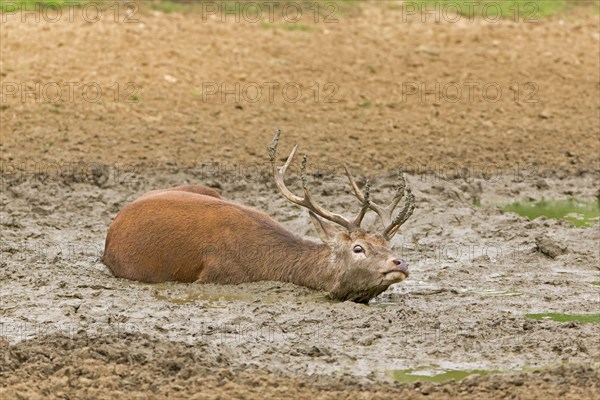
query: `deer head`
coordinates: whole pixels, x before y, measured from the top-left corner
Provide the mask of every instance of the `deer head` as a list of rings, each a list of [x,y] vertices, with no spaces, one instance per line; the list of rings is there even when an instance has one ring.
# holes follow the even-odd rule
[[[388,206],[377,205],[370,198],[370,183],[366,182],[363,192],[358,186],[348,167],[345,164],[345,170],[355,195],[361,204],[358,214],[354,219],[348,219],[341,215],[327,211],[316,203],[308,190],[306,172],[307,156],[304,155],[301,164],[301,178],[304,196],[300,197],[292,193],[285,185],[284,176],[296,153],[298,146],[294,146],[284,165],[274,170],[275,183],[284,197],[293,203],[308,209],[311,220],[320,238],[329,248],[329,257],[326,267],[330,273],[323,275],[332,277],[329,287],[329,293],[332,298],[340,300],[349,300],[365,303],[385,290],[392,284],[402,281],[409,275],[408,264],[400,259],[390,248],[389,243],[400,227],[413,213],[415,204],[414,197],[401,171],[395,195]],[[376,211],[383,225],[382,233],[368,233],[360,227],[367,210]],[[269,149],[271,163],[275,162],[280,130],[277,130]],[[399,213],[394,217],[393,212],[403,198],[405,203]]]

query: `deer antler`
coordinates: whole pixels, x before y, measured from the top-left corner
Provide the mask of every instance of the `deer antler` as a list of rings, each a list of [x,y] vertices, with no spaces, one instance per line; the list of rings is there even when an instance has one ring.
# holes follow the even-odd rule
[[[301,177],[304,197],[300,197],[292,193],[286,186],[284,180],[284,176],[296,153],[297,149],[297,144],[292,150],[285,163],[282,167],[273,170],[275,182],[283,196],[293,203],[304,207],[323,218],[342,226],[349,231],[353,231],[359,228],[365,214],[370,206],[368,182],[365,188],[365,193],[361,199],[362,204],[361,209],[357,217],[352,222],[341,215],[330,212],[324,209],[315,203],[308,189],[307,184],[306,170],[307,162],[307,156],[304,154],[301,165]],[[276,154],[278,142],[281,131],[277,129],[274,137],[269,147],[269,156],[272,163],[276,162]]]
[[[382,236],[388,241],[395,235],[399,228],[413,213],[415,205],[415,200],[411,190],[407,183],[401,169],[398,175],[399,182],[396,188],[396,193],[391,202],[387,207],[379,205],[369,200],[369,182],[365,186],[365,194],[359,189],[347,165],[344,164],[345,171],[356,196],[363,204],[368,203],[368,208],[376,212],[380,218],[384,228]],[[402,209],[395,218],[392,218],[393,211],[405,195],[406,193],[405,203]]]

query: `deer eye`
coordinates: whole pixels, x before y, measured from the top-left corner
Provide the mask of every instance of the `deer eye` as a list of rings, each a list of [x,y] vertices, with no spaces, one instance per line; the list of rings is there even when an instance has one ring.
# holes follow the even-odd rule
[[[356,253],[362,253],[364,252],[364,248],[363,247],[359,245],[355,245],[353,249],[353,252]]]

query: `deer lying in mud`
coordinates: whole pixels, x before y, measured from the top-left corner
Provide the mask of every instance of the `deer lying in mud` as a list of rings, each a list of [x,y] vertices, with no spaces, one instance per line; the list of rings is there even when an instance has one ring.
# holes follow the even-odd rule
[[[267,280],[288,282],[327,292],[331,298],[365,303],[385,290],[392,284],[402,281],[409,275],[408,266],[389,249],[389,242],[401,226],[411,215],[414,209],[414,198],[401,173],[395,195],[387,208],[370,201],[368,181],[362,192],[346,166],[346,173],[355,195],[362,204],[358,215],[352,220],[326,210],[314,202],[306,183],[306,155],[301,163],[303,198],[293,194],[284,184],[284,176],[296,153],[296,145],[283,166],[274,170],[274,179],[283,196],[293,203],[308,209],[312,221],[323,243],[306,240],[289,231],[285,227],[262,212],[221,198],[219,193],[205,186],[193,185],[149,192],[125,207],[116,217],[108,231],[103,260],[115,276],[151,283],[170,281],[228,284]],[[359,228],[368,209],[375,211],[379,216],[384,228],[381,234],[371,234]],[[275,159],[279,132],[278,130],[269,150],[272,163]],[[404,206],[395,218],[391,214],[404,197]],[[337,227],[324,221],[336,223]]]

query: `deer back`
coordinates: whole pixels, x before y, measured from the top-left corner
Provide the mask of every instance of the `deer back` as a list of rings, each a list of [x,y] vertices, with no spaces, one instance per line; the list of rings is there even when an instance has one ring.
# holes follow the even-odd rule
[[[164,281],[234,283],[262,280],[284,280],[273,266],[293,262],[293,258],[310,251],[312,244],[294,235],[264,213],[214,196],[179,190],[153,191],[136,200],[121,210],[109,228],[103,259],[115,276],[147,282],[160,282]]]

